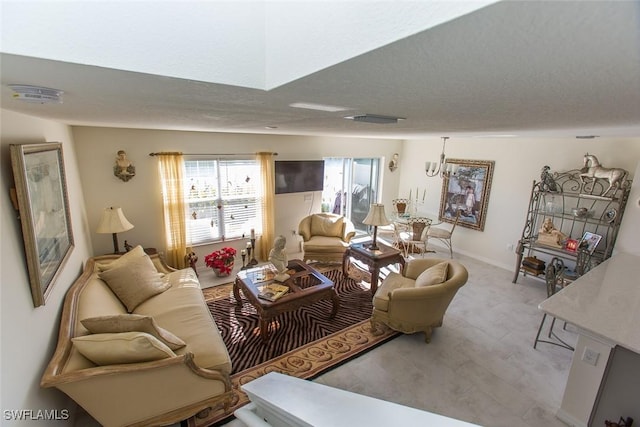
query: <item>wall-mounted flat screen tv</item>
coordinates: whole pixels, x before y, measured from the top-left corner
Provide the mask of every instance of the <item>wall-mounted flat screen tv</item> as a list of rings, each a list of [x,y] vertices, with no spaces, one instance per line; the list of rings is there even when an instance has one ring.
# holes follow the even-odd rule
[[[303,192],[316,191],[322,191],[324,180],[324,160],[313,160],[311,161],[275,161],[275,193],[279,194]]]

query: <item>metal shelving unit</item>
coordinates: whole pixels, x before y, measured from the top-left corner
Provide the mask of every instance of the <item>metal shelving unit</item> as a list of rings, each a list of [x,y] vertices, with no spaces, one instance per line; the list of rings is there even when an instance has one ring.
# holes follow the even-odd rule
[[[544,168],[540,180],[533,182],[526,222],[516,250],[517,260],[513,283],[516,283],[520,274],[533,275],[521,267],[524,256],[558,257],[575,263],[577,251],[568,250],[564,245],[558,248],[540,243],[538,239],[540,230],[544,221],[550,218],[555,228],[570,238],[580,241],[586,231],[603,236],[591,256],[591,264],[598,264],[611,256],[631,187],[631,181],[624,179],[609,190],[609,180],[602,178],[590,178],[581,176],[583,170],[574,170],[550,173]]]

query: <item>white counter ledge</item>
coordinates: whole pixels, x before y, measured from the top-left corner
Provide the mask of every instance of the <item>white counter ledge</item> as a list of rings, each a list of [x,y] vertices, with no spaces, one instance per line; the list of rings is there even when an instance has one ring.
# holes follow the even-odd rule
[[[538,308],[559,319],[569,322],[585,332],[640,354],[640,256],[619,252],[578,279],[574,282],[540,304]]]
[[[636,418],[640,415],[637,397],[640,393],[640,256],[620,252],[597,266],[539,305],[542,311],[576,326],[578,330],[578,337],[561,405],[556,415],[570,426],[585,427],[602,426],[606,419],[615,420],[622,415]]]

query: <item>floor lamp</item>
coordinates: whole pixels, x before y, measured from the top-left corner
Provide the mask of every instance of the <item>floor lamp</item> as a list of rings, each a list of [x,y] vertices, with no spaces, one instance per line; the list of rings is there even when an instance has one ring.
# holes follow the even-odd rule
[[[96,232],[100,234],[107,234],[111,233],[113,237],[114,250],[114,254],[119,254],[117,233],[126,231],[135,228],[125,217],[120,207],[110,207],[104,209],[102,217],[98,226]]]
[[[386,216],[384,209],[384,205],[376,203],[377,204],[371,204],[369,212],[364,220],[363,219],[363,224],[370,225],[374,227],[374,231],[372,244],[369,247],[370,250],[378,250],[377,241],[377,227],[387,225],[391,223]]]

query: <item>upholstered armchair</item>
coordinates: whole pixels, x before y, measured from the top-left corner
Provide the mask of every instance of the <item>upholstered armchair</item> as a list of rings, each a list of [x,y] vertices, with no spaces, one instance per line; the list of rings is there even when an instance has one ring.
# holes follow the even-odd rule
[[[372,331],[376,332],[381,323],[395,330],[405,333],[425,332],[425,342],[429,343],[433,329],[442,325],[444,314],[459,288],[466,283],[468,276],[467,269],[457,261],[431,258],[413,259],[406,264],[401,274],[391,272],[385,279],[373,298],[373,310],[371,320]]]
[[[309,260],[335,262],[341,262],[344,254],[349,245],[350,240],[355,236],[355,229],[353,223],[347,218],[339,215],[328,213],[321,213],[319,214],[313,214],[303,218],[299,224],[298,231],[303,240],[303,261]]]

